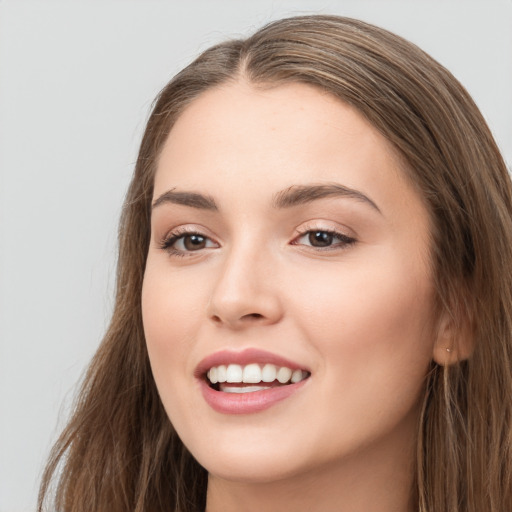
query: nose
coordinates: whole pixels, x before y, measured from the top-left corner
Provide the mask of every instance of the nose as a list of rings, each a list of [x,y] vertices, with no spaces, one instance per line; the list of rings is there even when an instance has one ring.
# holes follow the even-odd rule
[[[237,330],[256,325],[270,325],[278,322],[283,317],[283,310],[279,290],[279,285],[276,273],[276,268],[270,258],[266,258],[248,247],[232,251],[223,263],[213,289],[208,308],[208,316],[214,323]]]

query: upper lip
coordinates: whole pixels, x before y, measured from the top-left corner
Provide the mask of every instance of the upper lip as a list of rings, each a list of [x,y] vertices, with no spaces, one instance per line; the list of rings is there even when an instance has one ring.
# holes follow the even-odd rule
[[[237,364],[242,366],[253,363],[267,364],[273,364],[280,367],[287,367],[293,370],[301,369],[308,371],[308,368],[302,365],[283,357],[270,352],[254,348],[251,348],[240,351],[224,350],[216,352],[204,358],[197,366],[194,372],[196,377],[203,377],[210,368],[222,365]]]

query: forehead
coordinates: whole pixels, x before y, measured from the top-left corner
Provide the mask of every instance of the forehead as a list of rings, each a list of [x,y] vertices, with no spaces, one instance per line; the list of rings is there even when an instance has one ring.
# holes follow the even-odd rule
[[[204,92],[188,106],[175,123],[160,155],[155,180],[155,196],[174,186],[234,197],[249,190],[253,199],[264,193],[271,193],[297,184],[341,182],[344,186],[366,190],[384,196],[388,203],[404,202],[408,197],[421,202],[418,195],[407,182],[401,160],[393,146],[356,110],[333,96],[310,85],[295,83],[263,88],[241,81],[231,82]]]

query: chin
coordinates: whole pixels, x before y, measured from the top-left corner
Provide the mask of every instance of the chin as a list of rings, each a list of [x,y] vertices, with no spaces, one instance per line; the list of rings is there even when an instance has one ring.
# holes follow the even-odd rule
[[[232,455],[222,454],[215,460],[210,457],[205,457],[204,461],[198,460],[199,462],[207,471],[211,475],[224,480],[243,483],[269,483],[288,479],[293,477],[306,471],[305,467],[297,461],[292,460],[288,457],[276,457],[274,453],[258,453],[256,450],[251,453],[237,454]]]
[[[308,464],[308,456],[299,447],[304,445],[304,440],[297,442],[296,436],[282,435],[272,436],[267,432],[254,432],[258,429],[248,427],[238,431],[224,432],[220,435],[206,436],[201,431],[201,440],[195,440],[186,436],[184,443],[200,465],[204,467],[210,474],[225,480],[242,482],[265,483],[285,479],[307,470]]]

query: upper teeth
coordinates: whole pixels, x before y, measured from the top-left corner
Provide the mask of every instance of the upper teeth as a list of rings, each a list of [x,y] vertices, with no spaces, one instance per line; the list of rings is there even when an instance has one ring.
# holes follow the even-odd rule
[[[261,368],[259,364],[254,363],[243,366],[237,364],[223,365],[212,367],[207,373],[207,377],[212,384],[228,382],[229,383],[247,383],[272,382],[276,380],[282,384],[290,382],[295,383],[299,382],[307,377],[307,372],[299,369],[293,370],[287,367],[281,367],[271,364],[266,364]]]

